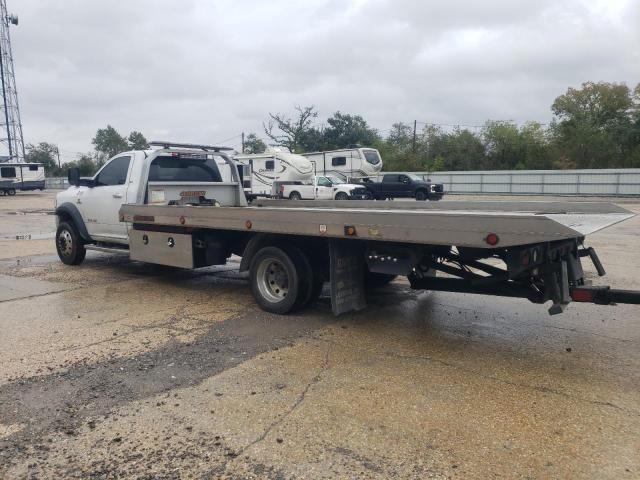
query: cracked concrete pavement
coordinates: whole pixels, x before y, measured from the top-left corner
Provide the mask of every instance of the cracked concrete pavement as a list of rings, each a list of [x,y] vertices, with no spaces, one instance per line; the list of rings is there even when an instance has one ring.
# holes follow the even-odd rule
[[[191,272],[127,262],[127,257],[90,253],[81,267],[66,267],[57,261],[51,239],[0,240],[0,478],[640,478],[640,317],[637,306],[572,305],[562,316],[549,317],[543,307],[520,300],[443,293],[413,292],[402,279],[369,297],[370,308],[357,314],[333,318],[326,296],[306,312],[284,317],[264,313],[254,305],[245,276],[236,273],[237,264]],[[609,273],[600,282],[639,290],[640,219],[635,218],[590,237]],[[11,203],[0,203],[0,236],[52,233],[54,219],[45,213],[27,214],[51,206],[51,193],[11,196]],[[639,203],[624,206],[640,212]]]

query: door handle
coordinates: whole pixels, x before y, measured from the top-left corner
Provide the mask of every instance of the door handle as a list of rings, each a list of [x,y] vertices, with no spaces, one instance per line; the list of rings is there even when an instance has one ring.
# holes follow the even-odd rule
[[[114,198],[119,199],[123,198],[122,194],[116,193],[112,195],[113,197]]]

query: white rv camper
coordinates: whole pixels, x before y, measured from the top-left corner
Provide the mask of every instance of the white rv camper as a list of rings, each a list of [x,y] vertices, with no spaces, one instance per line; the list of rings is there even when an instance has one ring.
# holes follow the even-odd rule
[[[378,174],[382,168],[382,160],[377,149],[369,148],[352,148],[347,149],[319,152],[306,153],[302,154],[313,163],[316,175],[338,175],[346,178],[353,177],[366,177]]]
[[[45,178],[44,165],[37,163],[0,163],[0,195],[15,195],[17,190],[43,190],[45,187]]]
[[[294,154],[277,149],[269,149],[261,154],[239,154],[234,156],[234,160],[242,166],[245,191],[248,197],[274,196],[278,193],[274,189],[274,183],[301,182],[309,181],[312,177],[314,172],[312,163],[302,155]]]

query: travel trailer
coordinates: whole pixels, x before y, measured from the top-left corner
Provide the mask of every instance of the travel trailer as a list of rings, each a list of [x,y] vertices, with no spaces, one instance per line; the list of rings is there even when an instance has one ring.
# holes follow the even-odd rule
[[[337,174],[347,178],[352,177],[366,177],[378,174],[382,168],[382,160],[378,151],[372,148],[353,148],[347,149],[319,152],[301,154],[314,164],[314,172],[318,175],[333,175]]]
[[[274,190],[274,184],[285,184],[289,182],[302,182],[309,181],[314,174],[313,165],[308,159],[301,155],[294,154],[277,149],[269,149],[265,152],[260,154],[238,154],[233,157],[242,171],[243,183],[247,197],[251,198],[274,196],[278,193]]]
[[[45,178],[44,165],[37,163],[0,163],[0,195],[15,195],[16,191],[21,190],[43,190],[45,187]]]

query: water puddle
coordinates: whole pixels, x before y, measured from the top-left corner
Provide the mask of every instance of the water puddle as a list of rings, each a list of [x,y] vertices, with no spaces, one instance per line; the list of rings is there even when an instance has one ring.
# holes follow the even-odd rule
[[[30,240],[53,239],[55,236],[55,232],[37,232],[35,233],[19,233],[8,235],[0,235],[0,240]]]
[[[37,215],[41,216],[48,215],[54,215],[55,212],[53,210],[45,209],[38,209],[34,210],[15,211],[11,211],[5,212],[5,214],[10,215],[18,215],[22,216],[31,215]]]

